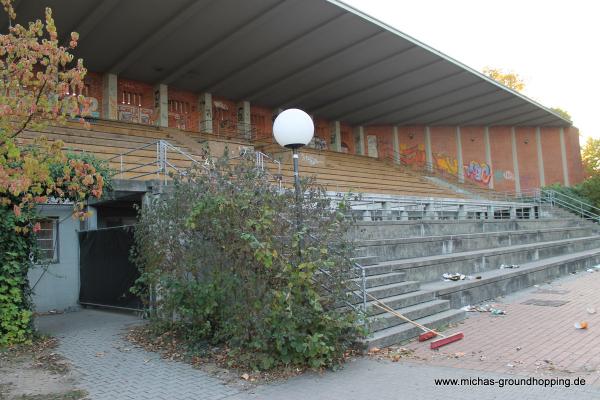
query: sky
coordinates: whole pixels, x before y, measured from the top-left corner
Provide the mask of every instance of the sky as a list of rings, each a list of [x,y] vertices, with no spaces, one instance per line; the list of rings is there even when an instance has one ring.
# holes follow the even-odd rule
[[[600,95],[600,0],[508,0],[498,1],[468,0],[342,0],[346,3],[366,13],[465,64],[480,71],[487,66],[517,72],[526,83],[524,94],[548,107],[559,107],[570,113],[584,140],[588,137],[600,138],[600,102],[596,96]]]

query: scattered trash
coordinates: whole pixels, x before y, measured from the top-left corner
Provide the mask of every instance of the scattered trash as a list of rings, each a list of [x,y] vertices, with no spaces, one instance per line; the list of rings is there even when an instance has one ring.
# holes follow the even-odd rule
[[[463,352],[456,352],[455,354],[454,352],[454,357],[457,358],[463,357],[466,354]]]
[[[495,307],[494,306],[489,304],[484,304],[486,305],[476,306],[468,305],[461,308],[461,310],[463,310],[469,312],[489,312],[493,315],[506,315],[506,311]]]
[[[588,314],[594,314],[596,313],[596,309],[592,307],[588,307],[586,310]]]
[[[245,380],[249,380],[250,377],[249,374],[245,373],[241,375],[241,378]]]
[[[372,348],[369,352],[369,353],[375,354],[380,352],[381,350],[380,348],[376,347]]]
[[[516,269],[520,267],[519,265],[515,264],[510,265],[502,264],[500,267],[500,269]]]
[[[592,268],[585,270],[589,273],[593,273],[596,272],[596,269],[593,269]]]
[[[452,281],[465,280],[467,277],[465,275],[458,273],[444,273],[442,277],[444,281]]]
[[[516,351],[519,351],[523,348],[519,346],[517,348],[516,346]]]
[[[514,368],[514,364],[512,364],[508,363],[510,364],[505,365],[510,368]]]
[[[574,327],[577,329],[587,329],[588,327],[588,323],[584,321],[580,322],[578,322],[574,324]]]

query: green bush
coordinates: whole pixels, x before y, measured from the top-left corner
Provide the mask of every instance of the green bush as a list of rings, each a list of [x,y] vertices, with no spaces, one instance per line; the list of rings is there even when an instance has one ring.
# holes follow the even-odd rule
[[[354,343],[361,333],[356,322],[358,317],[351,307],[340,307],[347,298],[346,282],[352,275],[352,263],[348,260],[354,249],[346,234],[351,222],[345,218],[345,202],[341,200],[334,211],[325,193],[309,180],[303,182],[305,197],[302,203],[303,224],[300,233],[295,230],[296,211],[293,191],[280,189],[265,172],[256,168],[252,159],[231,160],[223,157],[208,163],[210,171],[202,168],[190,171],[182,178],[175,178],[172,188],[144,205],[135,234],[136,245],[132,256],[142,272],[135,290],[148,297],[154,322],[162,327],[167,323],[181,331],[193,344],[205,341],[225,344],[239,364],[257,369],[267,369],[282,365],[305,365],[316,368],[333,366],[340,362],[345,351]]]

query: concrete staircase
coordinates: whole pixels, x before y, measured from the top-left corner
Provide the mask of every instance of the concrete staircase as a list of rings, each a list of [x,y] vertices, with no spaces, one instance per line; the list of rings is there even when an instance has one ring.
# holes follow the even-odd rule
[[[484,220],[359,221],[355,234],[359,251],[370,264],[364,267],[367,277],[367,291],[399,312],[429,327],[436,328],[464,319],[465,313],[460,307],[498,297],[575,271],[584,270],[600,263],[600,227],[596,224],[575,217],[563,211],[546,207],[541,211],[542,219]],[[377,308],[370,302],[368,306],[371,335],[365,340],[368,348],[389,346],[417,336],[420,330],[398,318]],[[444,272],[470,275],[474,279],[446,282],[441,279]],[[502,264],[520,266],[513,269],[499,269]]]

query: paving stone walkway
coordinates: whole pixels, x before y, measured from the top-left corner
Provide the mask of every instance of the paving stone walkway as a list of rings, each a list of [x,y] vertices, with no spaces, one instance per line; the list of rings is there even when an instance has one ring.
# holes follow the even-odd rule
[[[459,328],[467,334],[465,340],[449,345],[439,352],[432,352],[423,344],[414,343],[407,346],[414,348],[421,361],[405,360],[396,363],[364,357],[348,364],[340,371],[321,374],[306,374],[278,384],[262,385],[248,391],[223,384],[220,380],[182,363],[163,360],[157,355],[132,346],[121,338],[124,329],[141,321],[132,315],[96,310],[83,310],[79,312],[42,317],[36,320],[40,329],[60,338],[59,352],[71,360],[80,387],[88,391],[92,400],[119,399],[285,400],[318,400],[459,399],[473,400],[494,399],[558,400],[563,399],[600,399],[600,336],[596,333],[600,327],[599,314],[587,314],[586,308],[595,306],[600,314],[600,301],[597,295],[600,284],[600,272],[569,277],[542,288],[534,288],[512,295],[502,301],[509,314],[503,317],[492,317],[488,314],[473,315]],[[571,387],[509,386],[500,387],[499,379],[530,378],[569,378]],[[438,385],[434,380],[451,378],[494,379],[496,385]],[[552,307],[520,304],[531,298],[568,301],[564,306]],[[590,328],[584,332],[575,331],[571,323],[582,318],[589,320]],[[586,386],[573,386],[573,380],[579,377],[586,378]],[[455,353],[465,353],[456,359]],[[542,368],[535,368],[540,361]]]
[[[507,315],[494,316],[489,313],[470,312],[468,319],[452,331],[464,331],[465,339],[442,348],[437,352],[432,352],[425,343],[414,342],[406,347],[416,350],[416,356],[423,358],[426,364],[470,369],[489,372],[517,374],[525,376],[559,376],[570,377],[577,376],[585,378],[588,385],[600,386],[600,279],[600,272],[582,272],[518,292],[489,303],[506,311]],[[585,320],[590,327],[585,330],[574,329],[574,323]]]
[[[166,400],[183,399],[222,399],[237,393],[236,389],[226,386],[217,379],[184,363],[164,361],[155,353],[151,353],[134,347],[120,337],[127,326],[140,323],[140,319],[132,315],[96,310],[83,310],[78,312],[41,317],[37,321],[39,329],[60,339],[59,352],[72,362],[74,371],[79,382],[79,387],[88,391],[92,400],[101,400],[162,399]]]

